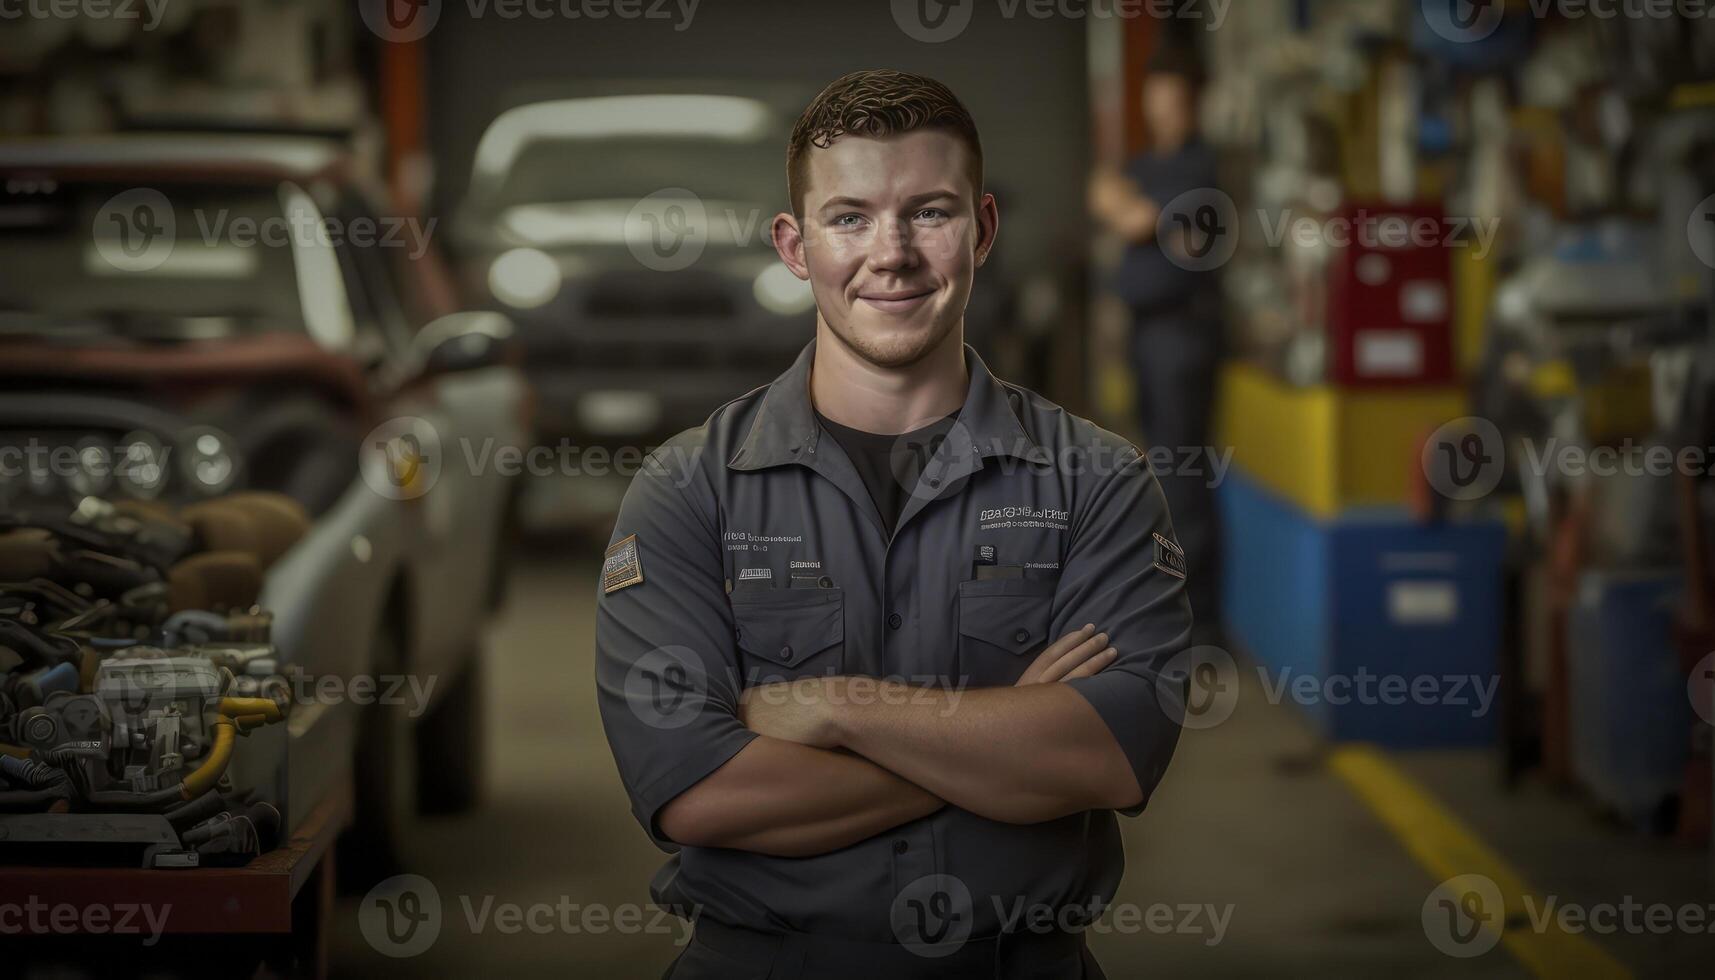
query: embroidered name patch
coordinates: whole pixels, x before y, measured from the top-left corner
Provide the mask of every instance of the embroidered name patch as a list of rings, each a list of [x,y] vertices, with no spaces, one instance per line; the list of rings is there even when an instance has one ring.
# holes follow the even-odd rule
[[[1155,552],[1154,567],[1182,579],[1186,579],[1186,563],[1184,551],[1179,545],[1159,533],[1153,533],[1155,544]]]
[[[622,539],[606,550],[603,571],[603,592],[608,594],[644,581],[636,535],[632,534]]]

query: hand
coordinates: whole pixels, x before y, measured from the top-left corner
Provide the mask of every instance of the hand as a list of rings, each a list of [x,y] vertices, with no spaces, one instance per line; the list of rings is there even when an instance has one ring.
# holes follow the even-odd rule
[[[753,687],[743,692],[739,705],[739,718],[746,727],[760,735],[820,748],[832,748],[836,746],[830,708],[831,700],[827,695],[828,685],[839,678],[808,677]]]
[[[1129,189],[1129,182],[1116,170],[1110,167],[1100,167],[1091,173],[1087,188],[1087,206],[1092,215],[1098,218],[1103,218],[1123,204]]]
[[[1093,676],[1117,659],[1117,650],[1108,645],[1109,634],[1096,632],[1095,624],[1087,624],[1051,644],[1034,660],[1014,686],[1021,686],[1038,683],[1051,683],[1075,678]]]

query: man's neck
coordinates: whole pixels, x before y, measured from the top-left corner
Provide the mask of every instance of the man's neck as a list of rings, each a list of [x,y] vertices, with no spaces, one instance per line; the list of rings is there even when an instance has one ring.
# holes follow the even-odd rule
[[[951,331],[935,350],[911,365],[897,369],[874,365],[850,349],[818,318],[816,347],[809,384],[809,393],[815,410],[836,423],[866,432],[892,434],[913,431],[958,411],[964,403],[969,387],[960,328]]]
[[[1163,138],[1153,141],[1150,147],[1150,152],[1157,156],[1167,156],[1177,153],[1191,142],[1192,134],[1187,132],[1168,134]]]

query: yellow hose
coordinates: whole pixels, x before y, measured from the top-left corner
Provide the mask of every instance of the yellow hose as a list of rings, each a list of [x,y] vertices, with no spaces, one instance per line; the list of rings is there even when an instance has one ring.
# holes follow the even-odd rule
[[[197,798],[210,790],[221,777],[230,761],[236,737],[236,723],[227,717],[219,717],[213,722],[214,740],[209,754],[200,766],[181,781],[180,790],[182,798],[187,801]]]
[[[183,799],[189,801],[206,793],[218,782],[230,762],[238,732],[264,724],[279,722],[284,717],[278,704],[269,698],[224,697],[217,703],[218,716],[212,723],[214,738],[210,752],[201,765],[181,781],[180,792]]]
[[[225,697],[220,699],[217,710],[220,714],[229,718],[238,718],[243,716],[260,715],[266,723],[273,723],[282,720],[283,716],[279,705],[270,698]]]

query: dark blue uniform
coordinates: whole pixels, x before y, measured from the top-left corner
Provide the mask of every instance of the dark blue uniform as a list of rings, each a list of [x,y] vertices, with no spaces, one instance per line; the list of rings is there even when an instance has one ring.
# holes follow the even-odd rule
[[[1012,956],[1003,976],[1079,976],[1082,946],[1020,941],[1007,953],[1006,911],[1025,906],[1098,908],[1111,900],[1123,871],[1123,853],[1115,813],[1090,811],[1034,825],[1005,825],[953,806],[831,854],[783,859],[729,849],[677,848],[656,826],[661,807],[726,762],[755,736],[737,720],[738,693],[752,685],[813,675],[869,675],[937,685],[1010,686],[1048,642],[1090,621],[1107,631],[1121,656],[1099,675],[1067,682],[1091,702],[1123,749],[1147,798],[1168,764],[1180,731],[1160,674],[1166,661],[1187,646],[1192,623],[1179,554],[1161,490],[1135,446],[1027,391],[994,378],[971,348],[964,351],[971,381],[965,403],[923,466],[892,530],[838,442],[819,427],[807,392],[814,342],[775,383],[729,403],[654,453],[625,496],[598,603],[597,672],[602,720],[637,819],[672,857],[652,882],[656,901],[702,915],[695,941],[673,976],[744,976],[732,961],[762,962],[757,976],[837,976],[842,963],[897,976],[956,976]],[[902,953],[901,916],[948,913],[957,913],[958,949],[948,952],[946,929],[928,929],[936,948]]]

